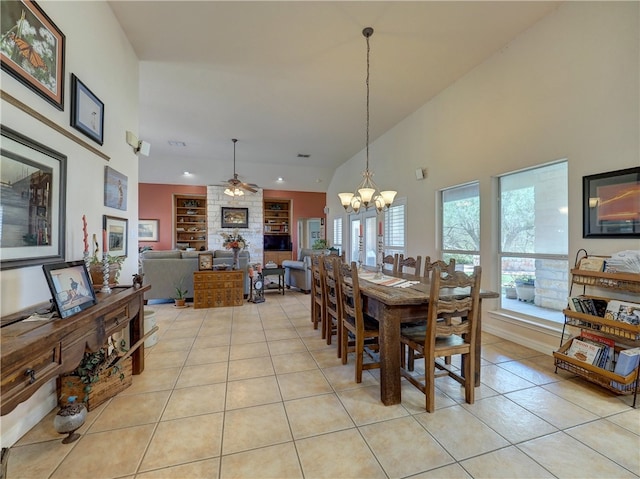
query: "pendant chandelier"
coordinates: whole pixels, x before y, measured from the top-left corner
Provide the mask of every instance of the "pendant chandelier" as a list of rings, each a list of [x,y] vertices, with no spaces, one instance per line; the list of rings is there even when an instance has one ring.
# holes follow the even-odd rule
[[[224,194],[233,197],[243,196],[244,194],[243,190],[239,188],[237,184],[231,184],[231,181],[229,185],[224,191]],[[233,161],[234,179],[238,180],[237,179],[236,168],[236,145],[237,139],[232,139],[233,145]]]
[[[363,29],[362,33],[366,40],[367,47],[366,74],[366,167],[362,174],[363,179],[359,185],[353,193],[348,192],[338,194],[342,205],[347,212],[352,212],[357,213],[362,207],[366,210],[374,206],[379,213],[391,205],[397,193],[396,191],[380,191],[372,178],[374,174],[369,169],[369,104],[370,90],[369,86],[370,68],[370,50],[369,39],[372,35],[374,31],[370,26]]]

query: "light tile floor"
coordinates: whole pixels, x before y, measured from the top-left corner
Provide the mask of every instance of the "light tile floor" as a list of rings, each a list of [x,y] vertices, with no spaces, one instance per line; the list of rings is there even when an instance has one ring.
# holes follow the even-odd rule
[[[327,346],[309,321],[310,296],[288,291],[285,296],[269,294],[265,303],[218,309],[175,309],[171,304],[153,305],[160,329],[160,341],[146,351],[146,372],[134,378],[132,386],[89,414],[78,441],[65,446],[53,428],[53,411],[14,445],[9,456],[8,478],[124,478],[129,479],[174,478],[467,478],[625,478],[640,477],[640,409],[630,409],[631,397],[619,397],[562,371],[555,375],[552,358],[489,334],[483,334],[482,381],[473,406],[465,403],[460,385],[446,378],[437,379],[436,413],[425,413],[423,395],[404,381],[402,405],[386,407],[380,402],[377,370],[365,371],[361,385],[354,382],[353,360],[344,367],[336,356],[335,345]]]

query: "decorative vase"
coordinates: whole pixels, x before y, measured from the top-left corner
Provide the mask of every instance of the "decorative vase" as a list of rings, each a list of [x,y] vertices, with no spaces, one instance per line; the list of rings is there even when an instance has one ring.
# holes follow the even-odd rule
[[[239,268],[239,256],[240,248],[233,248],[233,268],[234,270],[238,270]]]
[[[62,443],[67,444],[79,439],[80,435],[74,432],[84,424],[87,414],[87,409],[83,403],[75,403],[76,396],[70,396],[68,399],[70,403],[68,405],[61,408],[54,418],[54,427],[57,432],[61,434],[67,434],[69,435],[62,440]]]

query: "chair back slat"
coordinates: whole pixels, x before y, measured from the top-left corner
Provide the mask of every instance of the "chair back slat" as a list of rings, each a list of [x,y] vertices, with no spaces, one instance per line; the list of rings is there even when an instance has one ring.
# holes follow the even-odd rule
[[[350,264],[340,264],[339,275],[341,302],[341,317],[345,318],[355,325],[359,332],[364,331],[364,323],[359,283],[357,272],[357,264],[353,262]]]
[[[481,270],[480,266],[475,266],[473,274],[468,275],[460,271],[442,273],[439,266],[435,266],[432,271],[430,297],[428,310],[426,342],[434,343],[437,336],[464,335],[466,343],[473,343],[475,339],[477,320],[479,308],[479,299]],[[451,288],[469,288],[469,293],[462,297],[451,297]],[[463,321],[452,321],[451,318],[461,318]],[[447,318],[447,321],[437,321],[439,318]]]
[[[422,258],[420,255],[415,258],[411,257],[404,258],[404,254],[400,254],[397,267],[397,272],[406,273],[411,273],[420,276],[421,272],[421,266]],[[414,271],[407,271],[406,268],[412,268]]]
[[[399,255],[397,253],[394,255],[388,255],[384,256],[382,263],[382,266],[383,270],[391,271],[393,272],[397,272],[398,266]]]
[[[337,270],[340,263],[338,255],[321,255],[321,260],[323,276],[323,283],[322,281],[324,304],[323,331],[323,336],[329,346],[332,342],[332,336],[336,333],[339,344],[340,339],[339,330],[340,326],[339,303],[339,294]],[[340,354],[340,347],[338,347],[338,357]]]
[[[430,256],[425,256],[425,265],[423,277],[430,278],[433,268],[437,266],[443,271],[447,271],[448,273],[453,274],[455,270],[456,263],[454,258],[450,259],[449,264],[442,260],[438,260],[431,262]]]

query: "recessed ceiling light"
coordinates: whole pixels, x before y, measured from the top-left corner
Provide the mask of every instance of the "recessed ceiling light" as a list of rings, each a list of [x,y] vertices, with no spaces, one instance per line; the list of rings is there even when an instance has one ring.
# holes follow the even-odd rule
[[[168,144],[173,147],[178,147],[183,148],[181,147],[186,147],[186,143],[182,141],[179,141],[171,140],[167,142],[169,143]]]
[[[192,175],[191,174],[189,171],[185,171],[184,170],[183,175],[188,176]]]
[[[277,180],[278,182],[282,182],[284,181],[283,177],[278,177]]]

